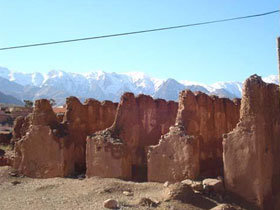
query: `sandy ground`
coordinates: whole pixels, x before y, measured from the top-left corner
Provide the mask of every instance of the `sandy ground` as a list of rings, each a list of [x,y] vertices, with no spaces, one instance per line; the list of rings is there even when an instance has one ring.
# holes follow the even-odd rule
[[[81,210],[79,209],[96,210],[105,209],[103,206],[103,202],[107,199],[114,199],[118,201],[120,205],[120,209],[144,209],[154,209],[179,210],[210,209],[219,204],[215,201],[203,196],[198,196],[193,199],[191,203],[185,204],[178,201],[163,201],[168,189],[159,183],[142,183],[128,182],[116,179],[109,179],[94,177],[95,178],[78,179],[62,178],[40,179],[35,179],[24,177],[14,177],[10,175],[12,168],[4,166],[6,167],[0,167],[0,210],[17,210],[32,209],[37,210],[54,209]],[[144,197],[149,198],[154,201],[159,203],[157,207],[139,206],[139,200]],[[131,196],[127,196],[123,194],[123,191],[129,191],[134,194]]]

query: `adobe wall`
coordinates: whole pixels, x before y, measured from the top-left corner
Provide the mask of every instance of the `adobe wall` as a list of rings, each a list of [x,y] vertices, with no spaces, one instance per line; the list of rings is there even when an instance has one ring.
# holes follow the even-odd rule
[[[272,84],[267,84],[262,81],[261,77],[254,75],[245,81],[243,89],[243,95],[241,103],[241,112],[240,121],[233,131],[224,136],[223,147],[225,185],[227,190],[237,194],[248,201],[253,203],[263,209],[280,209],[280,120],[280,109],[279,86]]]
[[[181,101],[177,117],[177,123],[183,125],[188,135],[200,136],[200,176],[211,177],[222,175],[223,170],[222,151],[222,135],[231,131],[235,127],[239,120],[240,112],[240,100],[238,99],[231,100],[226,98],[220,98],[216,96],[208,96],[207,94],[199,92],[194,93],[188,90],[181,92],[180,97]]]
[[[132,169],[131,171],[132,164],[127,145],[119,139],[111,137],[111,131],[108,129],[101,131],[97,132],[87,138],[87,153],[86,151],[87,157],[87,176],[97,176],[107,178],[119,178],[125,180],[131,180],[132,174]]]
[[[179,107],[177,116],[175,126],[171,127],[169,133],[162,137],[158,145],[150,147],[148,155],[148,180],[161,182],[168,181],[176,182],[186,179],[194,179],[200,176],[210,177],[215,176],[222,175],[223,168],[222,153],[222,135],[227,132],[233,129],[239,120],[240,100],[231,100],[214,96],[209,96],[203,93],[199,92],[194,93],[189,90],[185,90],[180,93],[179,102]],[[168,170],[162,163],[168,162]]]
[[[104,143],[110,141],[107,139],[120,139],[120,141],[124,143],[123,149],[127,151],[129,158],[127,158],[131,163],[131,177],[126,177],[127,179],[141,181],[145,181],[147,178],[147,161],[146,157],[147,153],[147,146],[158,144],[161,135],[167,133],[170,126],[174,124],[178,107],[177,102],[167,102],[161,99],[154,100],[152,97],[145,95],[139,95],[136,97],[131,93],[125,93],[122,97],[119,105],[114,123],[108,130],[107,134],[95,136],[88,139],[87,150],[87,161],[89,162],[88,166],[91,166],[90,162],[96,161],[92,155],[93,159],[88,156],[95,150],[94,144],[89,141],[97,142],[97,138],[103,139]],[[94,176],[96,169],[87,167],[87,176]],[[104,165],[111,164],[106,162],[105,161]],[[113,173],[111,177],[115,177]]]
[[[86,159],[85,161],[86,153],[85,155],[86,147],[86,142],[87,136],[95,132],[109,127],[113,124],[118,104],[110,101],[106,101],[100,102],[96,100],[92,99],[87,99],[83,105],[76,97],[70,97],[66,99],[66,112],[64,116],[63,123],[67,126],[68,130],[68,134],[67,138],[69,142],[74,142],[75,146],[75,152],[76,156],[75,165],[75,170],[78,172],[85,172],[86,168]]]
[[[65,136],[65,132],[66,128],[62,129],[61,125],[58,121],[48,100],[44,99],[35,101],[35,107],[32,114],[26,118],[21,117],[16,120],[14,132],[15,150],[14,168],[26,176],[38,178],[46,178],[58,176],[62,177],[74,170],[71,163],[73,159],[65,158],[67,151],[72,157],[72,151],[67,148],[65,139],[60,138],[58,134],[62,137]],[[58,129],[61,131],[58,133]]]
[[[167,181],[172,182],[176,182],[181,181],[187,179],[194,179],[198,177],[200,169],[199,152],[199,140],[197,136],[191,136],[187,135],[183,126],[176,125],[171,127],[169,132],[163,136],[162,136],[158,145],[152,146],[149,147],[148,156],[148,181],[153,182],[161,182],[163,183]]]
[[[27,117],[23,118],[18,118],[15,124],[14,129],[15,153],[15,160],[14,167],[27,176],[45,178],[59,176],[67,176],[84,172],[86,165],[85,157],[86,137],[93,132],[110,126],[113,122],[117,105],[111,102],[106,101],[101,103],[94,100],[88,100],[82,105],[76,97],[71,97],[67,99],[67,110],[64,117],[63,122],[57,118],[48,100],[44,99],[35,101],[35,107],[33,113]]]

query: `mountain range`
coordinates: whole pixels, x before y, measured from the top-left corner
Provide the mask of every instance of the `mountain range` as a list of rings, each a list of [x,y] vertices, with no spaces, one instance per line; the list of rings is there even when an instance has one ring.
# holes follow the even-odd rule
[[[119,101],[121,95],[125,92],[132,92],[135,94],[148,94],[155,98],[162,98],[168,100],[178,100],[179,92],[185,89],[189,89],[193,91],[200,91],[210,95],[216,95],[220,97],[235,98],[240,98],[242,93],[242,82],[218,82],[211,85],[207,85],[183,80],[179,81],[172,79],[163,80],[154,78],[140,72],[120,73],[109,73],[101,71],[86,73],[71,73],[59,70],[53,70],[44,74],[36,72],[37,73],[24,73],[12,71],[6,68],[0,67],[0,91],[5,94],[12,96],[22,102],[24,100],[34,100],[42,98],[53,99],[56,101],[57,105],[61,105],[65,103],[65,98],[69,96],[75,96],[83,100],[87,98],[94,98],[101,101],[104,100],[110,100],[115,102]],[[274,83],[278,83],[278,76],[272,75],[263,79],[267,82]]]
[[[7,104],[13,104],[20,105],[24,105],[24,103],[16,98],[10,95],[7,95],[1,92],[0,93],[0,103]]]

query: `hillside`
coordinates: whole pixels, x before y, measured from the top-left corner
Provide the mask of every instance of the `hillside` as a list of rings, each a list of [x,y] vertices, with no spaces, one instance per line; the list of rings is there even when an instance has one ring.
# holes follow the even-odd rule
[[[0,92],[0,103],[7,104],[21,105],[25,104],[23,102],[14,97],[9,95],[5,95],[4,93]]]

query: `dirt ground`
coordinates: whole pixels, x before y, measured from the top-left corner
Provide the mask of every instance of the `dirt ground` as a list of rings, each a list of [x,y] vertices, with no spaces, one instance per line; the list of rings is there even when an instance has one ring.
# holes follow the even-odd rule
[[[22,210],[26,209],[43,210],[47,209],[72,210],[81,210],[85,209],[90,210],[98,210],[105,209],[103,206],[103,202],[107,199],[116,199],[119,203],[119,209],[144,210],[148,209],[167,210],[181,210],[210,209],[218,205],[217,201],[201,195],[195,196],[190,203],[182,203],[179,201],[164,201],[167,193],[167,189],[163,184],[157,183],[141,183],[129,182],[116,179],[99,178],[97,177],[81,179],[62,178],[40,179],[34,179],[26,177],[19,177],[11,176],[12,168],[5,166],[0,168],[0,210]],[[156,207],[142,206],[138,203],[141,198],[149,198],[158,204]],[[128,196],[123,194],[124,191],[132,192],[133,196]],[[240,208],[236,206],[237,209],[246,209],[244,208]]]

